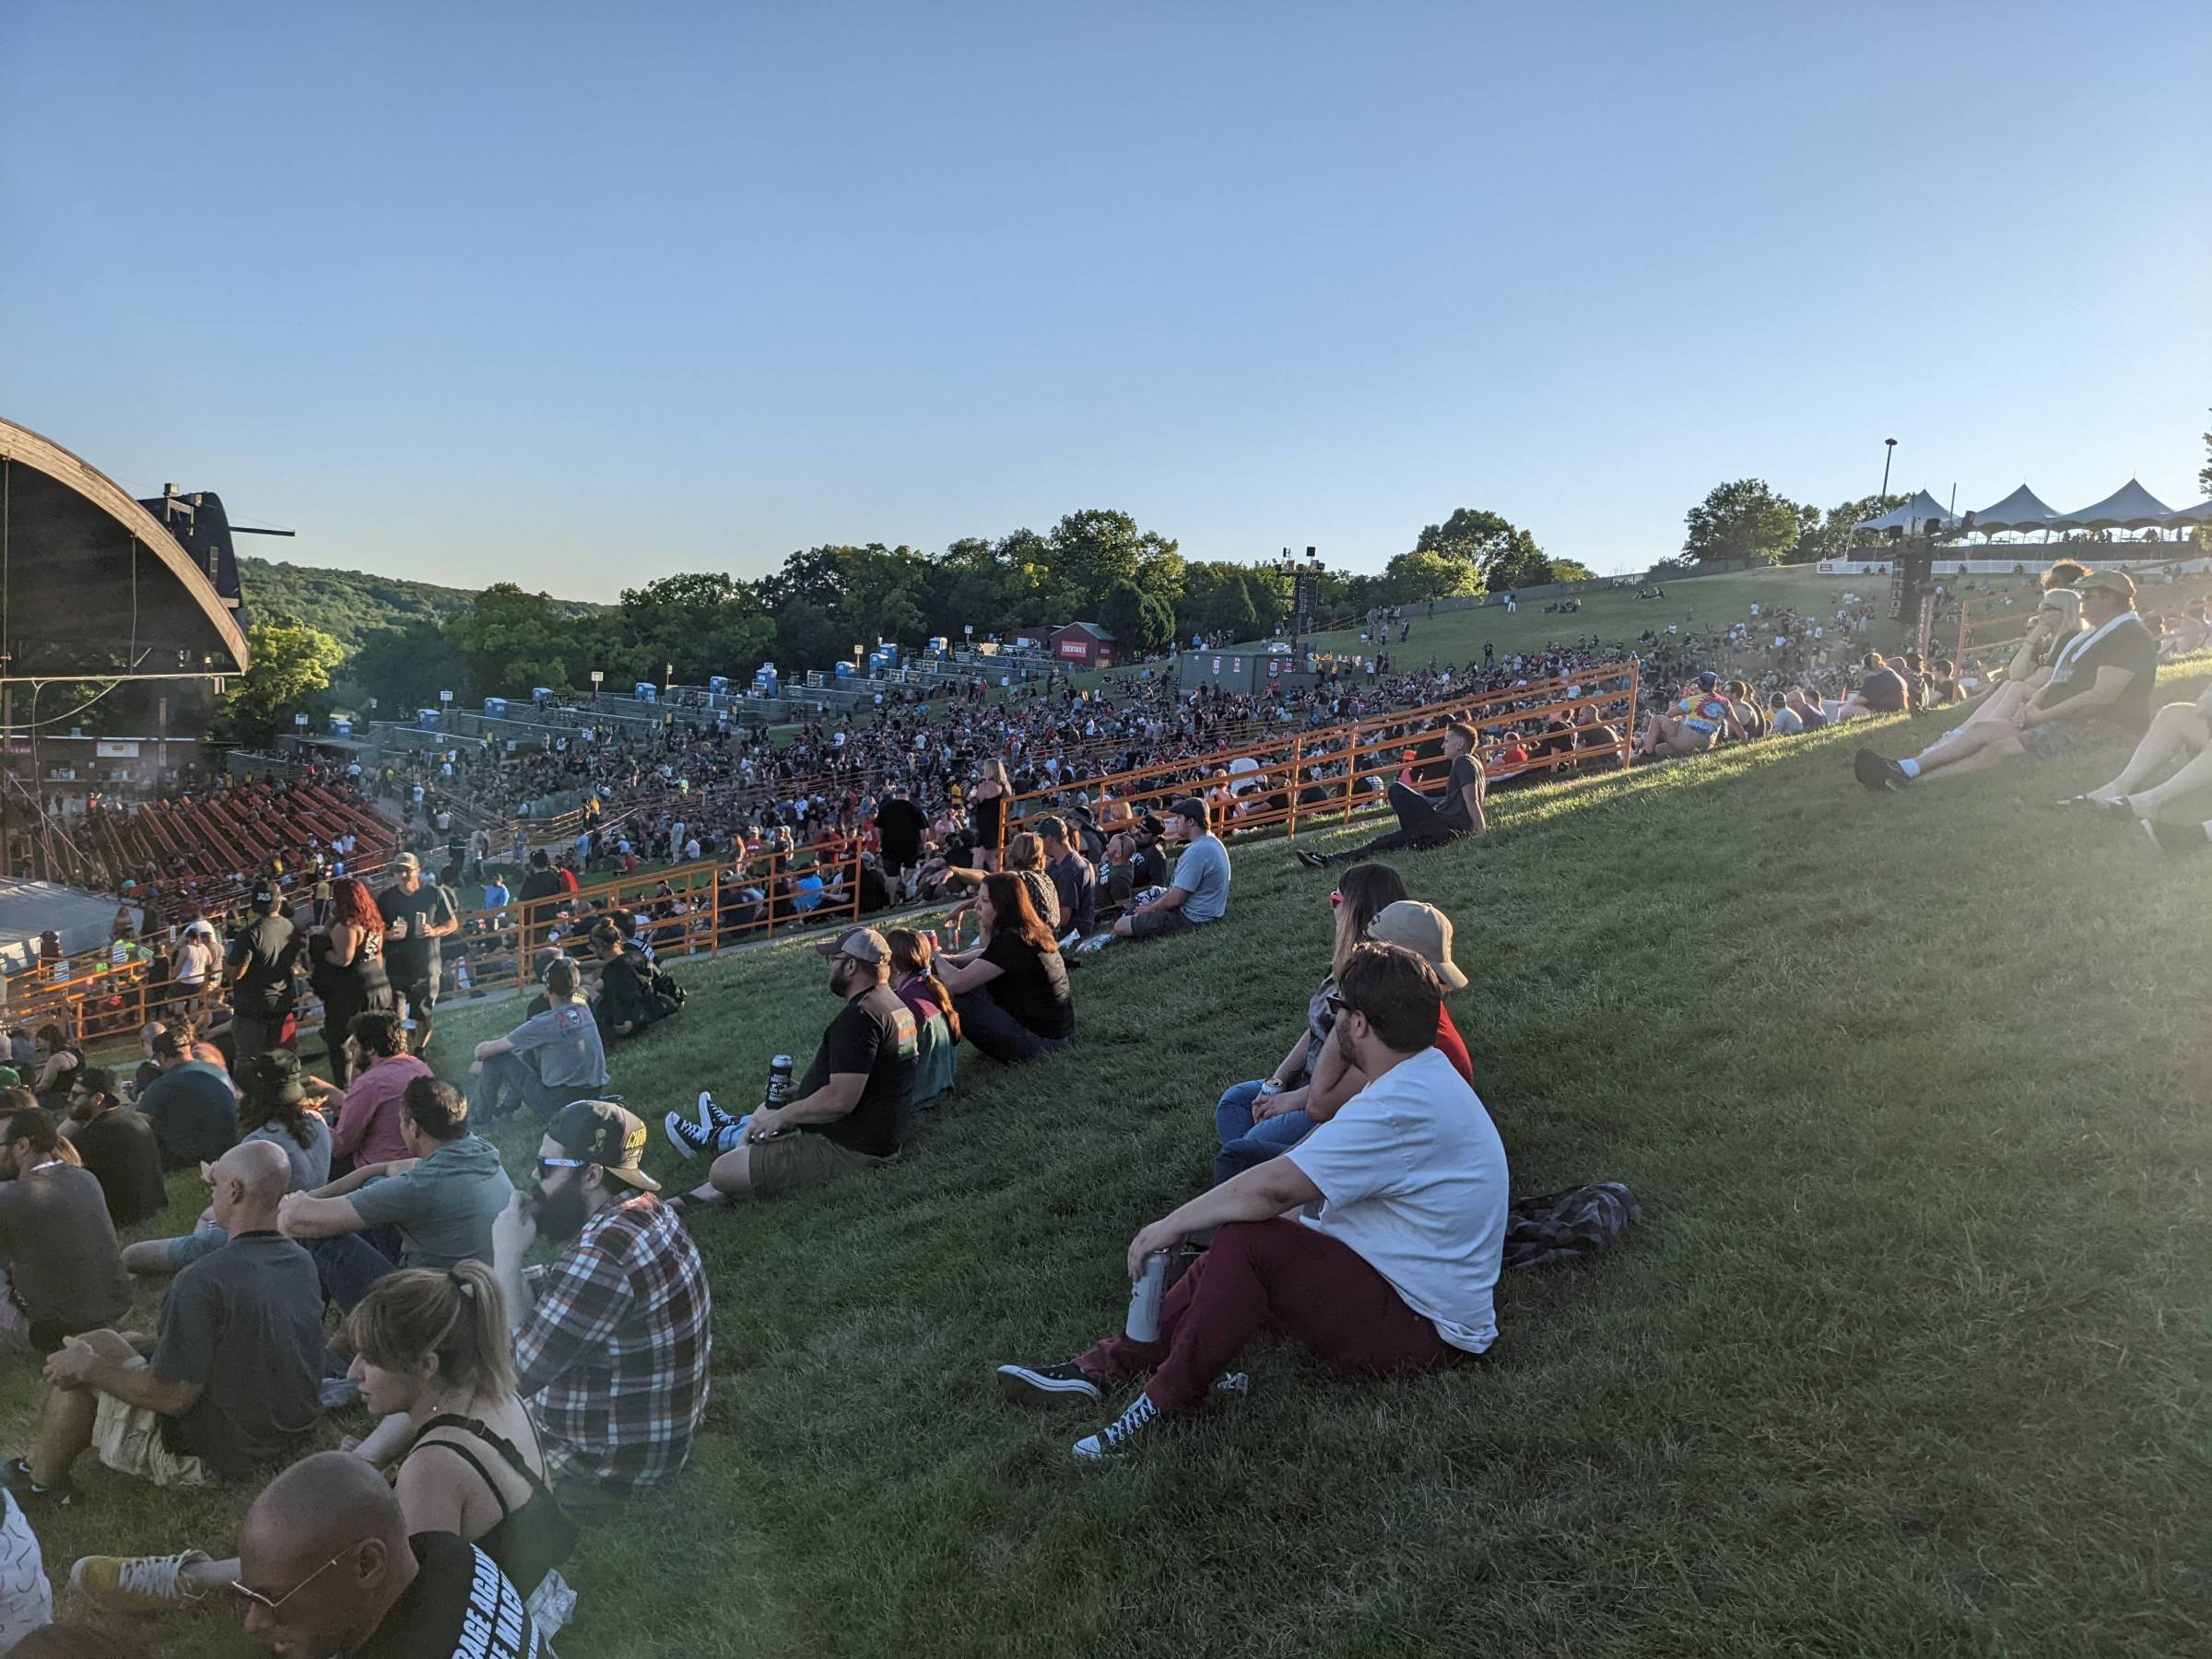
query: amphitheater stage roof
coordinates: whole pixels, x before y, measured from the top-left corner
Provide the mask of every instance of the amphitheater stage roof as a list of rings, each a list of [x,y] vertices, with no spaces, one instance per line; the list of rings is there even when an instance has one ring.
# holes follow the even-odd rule
[[[109,939],[116,901],[57,884],[19,878],[0,878],[0,959],[12,973],[35,962],[41,934],[51,929],[58,934],[65,950],[72,953],[96,947]]]

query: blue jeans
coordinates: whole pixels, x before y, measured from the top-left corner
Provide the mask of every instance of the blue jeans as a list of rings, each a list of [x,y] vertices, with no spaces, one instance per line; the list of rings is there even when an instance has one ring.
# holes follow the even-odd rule
[[[1029,1062],[1053,1051],[1068,1047],[1074,1038],[1044,1039],[1029,1030],[996,1002],[986,986],[955,994],[955,1006],[961,1020],[963,1040],[979,1053],[1000,1064],[1008,1065]]]
[[[1299,1144],[1314,1125],[1302,1112],[1283,1113],[1255,1123],[1252,1110],[1261,1095],[1262,1080],[1253,1080],[1233,1085],[1222,1094],[1217,1106],[1217,1129],[1222,1146],[1214,1161],[1214,1184],[1219,1184]]]
[[[362,1233],[350,1233],[300,1241],[315,1262],[326,1300],[348,1314],[378,1279],[397,1270],[397,1261],[383,1253]]]

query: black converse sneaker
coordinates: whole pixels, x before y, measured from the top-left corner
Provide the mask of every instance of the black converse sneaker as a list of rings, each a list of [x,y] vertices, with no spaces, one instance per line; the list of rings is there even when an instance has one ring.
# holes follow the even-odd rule
[[[1041,1366],[1001,1365],[996,1371],[1002,1394],[1009,1403],[1023,1405],[1051,1404],[1076,1397],[1096,1403],[1103,1398],[1100,1388],[1072,1362]]]
[[[1294,849],[1295,854],[1301,862],[1310,867],[1319,869],[1327,867],[1330,862],[1327,856],[1312,853],[1303,849]]]
[[[697,1105],[699,1124],[702,1129],[713,1132],[735,1128],[738,1119],[717,1106],[711,1092],[702,1089],[698,1098]]]
[[[1130,1442],[1137,1433],[1159,1418],[1159,1413],[1147,1394],[1140,1394],[1116,1420],[1097,1433],[1075,1442],[1070,1451],[1077,1460],[1095,1463],[1117,1459],[1126,1454]]]
[[[664,1121],[665,1131],[670,1142],[679,1153],[688,1159],[705,1156],[712,1151],[719,1137],[719,1131],[706,1129],[678,1112],[672,1110],[665,1114]]]

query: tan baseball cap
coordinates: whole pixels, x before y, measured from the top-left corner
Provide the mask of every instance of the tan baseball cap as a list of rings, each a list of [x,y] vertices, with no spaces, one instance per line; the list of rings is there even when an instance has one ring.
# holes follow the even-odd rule
[[[2073,584],[2077,592],[2104,591],[2130,602],[2135,600],[2137,591],[2136,582],[2125,571],[2112,570],[2092,570]]]
[[[1375,941],[1406,947],[1429,962],[1450,990],[1465,988],[1468,979],[1452,959],[1453,931],[1450,919],[1438,908],[1421,901],[1398,900],[1383,908],[1370,924],[1366,936]]]
[[[846,956],[869,965],[879,965],[890,961],[890,949],[885,935],[872,928],[855,928],[833,940],[824,940],[816,946],[817,952],[825,957]]]

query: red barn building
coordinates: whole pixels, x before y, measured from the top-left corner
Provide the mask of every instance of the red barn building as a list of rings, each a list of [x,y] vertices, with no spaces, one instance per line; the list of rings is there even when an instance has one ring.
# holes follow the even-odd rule
[[[1075,621],[1054,630],[1050,636],[1053,656],[1063,667],[1101,669],[1113,666],[1113,635],[1096,623]]]

